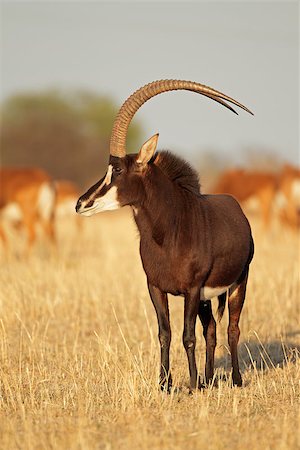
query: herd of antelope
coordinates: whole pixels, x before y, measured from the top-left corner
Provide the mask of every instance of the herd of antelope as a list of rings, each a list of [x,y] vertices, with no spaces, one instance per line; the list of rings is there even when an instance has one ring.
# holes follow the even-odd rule
[[[232,364],[232,383],[241,387],[242,381],[238,359],[239,321],[245,298],[249,267],[255,250],[250,225],[238,201],[243,203],[254,197],[258,201],[264,226],[269,228],[275,203],[279,206],[279,217],[282,223],[297,229],[299,222],[300,171],[287,165],[279,174],[234,170],[223,173],[212,194],[205,194],[201,192],[197,173],[187,162],[167,151],[157,151],[158,134],[154,135],[143,144],[137,153],[126,154],[127,130],[134,115],[143,104],[154,96],[173,90],[186,90],[198,93],[219,103],[235,113],[232,104],[251,114],[250,110],[232,98],[216,90],[198,83],[179,80],[160,80],[146,85],[135,92],[124,102],[115,120],[110,141],[110,156],[106,175],[77,200],[76,213],[89,216],[102,211],[118,209],[124,206],[130,206],[140,237],[140,254],[147,281],[149,293],[157,315],[161,356],[159,384],[162,390],[169,392],[172,386],[169,356],[171,337],[168,302],[168,293],[184,297],[184,320],[183,343],[187,356],[190,375],[190,392],[203,385],[198,377],[195,355],[196,338],[195,327],[197,315],[201,322],[206,343],[205,384],[212,383],[214,374],[214,356],[216,344],[216,323],[212,312],[211,299],[218,296],[218,315],[222,317],[227,299],[229,313],[228,340]],[[51,241],[55,242],[54,220],[62,203],[74,205],[74,198],[79,196],[76,187],[68,182],[54,182],[45,171],[37,168],[27,169],[4,168],[0,173],[1,181],[0,207],[2,216],[8,216],[14,222],[26,227],[29,248],[36,239],[36,224],[40,225]],[[0,224],[0,234],[4,244],[6,240],[4,229]]]
[[[27,250],[30,250],[36,239],[38,226],[43,229],[44,234],[51,243],[55,243],[55,219],[67,215],[74,214],[74,205],[79,194],[79,190],[75,184],[67,180],[53,181],[46,171],[39,168],[2,168],[0,171],[0,235],[2,243],[5,248],[9,246],[4,228],[4,222],[14,226],[17,229],[24,228],[27,236]]]
[[[260,215],[262,223],[265,229],[269,229],[273,219],[277,216],[281,224],[288,227],[293,230],[297,230],[300,225],[300,169],[290,165],[286,164],[279,173],[260,171],[248,171],[244,169],[232,169],[222,173],[212,191],[214,193],[220,193],[225,192],[234,196],[246,209],[251,201]]]
[[[39,223],[44,232],[51,242],[55,242],[55,220],[74,215],[74,207],[79,194],[79,189],[73,182],[66,180],[53,181],[45,171],[39,168],[1,168],[0,173],[0,246],[9,246],[3,223],[18,229],[20,225],[25,229],[27,237],[27,247],[31,248],[36,238],[36,230]],[[260,171],[251,171],[244,169],[232,169],[221,173],[217,183],[210,191],[210,193],[226,193],[234,196],[247,211],[248,205],[253,204],[256,212],[260,216],[262,224],[267,231],[276,217],[284,227],[296,231],[300,226],[300,169],[290,165],[285,165],[279,173]],[[77,225],[79,231],[82,221],[78,220]]]

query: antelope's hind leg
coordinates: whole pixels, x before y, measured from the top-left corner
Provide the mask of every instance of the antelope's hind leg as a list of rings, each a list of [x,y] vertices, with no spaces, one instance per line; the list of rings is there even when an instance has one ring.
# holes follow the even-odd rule
[[[161,356],[160,377],[159,382],[161,390],[169,392],[172,386],[172,379],[169,366],[169,352],[171,340],[171,330],[170,325],[169,314],[168,301],[167,294],[163,292],[156,287],[152,285],[148,281],[148,287],[151,299],[157,314],[158,325],[159,331],[158,335],[160,344],[161,352]]]
[[[245,298],[247,281],[248,275],[248,269],[243,278],[233,292],[229,292],[228,306],[229,310],[228,340],[229,347],[230,347],[232,366],[232,377],[233,385],[241,387],[242,385],[242,379],[239,368],[238,355],[237,347],[239,339],[240,334],[239,323],[240,316],[243,306]]]
[[[203,327],[203,335],[205,339],[206,343],[206,352],[205,375],[205,384],[208,384],[212,382],[214,371],[214,359],[216,343],[216,323],[212,313],[211,300],[201,301],[200,300],[198,314]]]

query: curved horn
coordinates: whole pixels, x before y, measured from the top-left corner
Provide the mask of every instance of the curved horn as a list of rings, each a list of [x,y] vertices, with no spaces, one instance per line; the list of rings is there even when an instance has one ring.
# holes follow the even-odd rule
[[[201,94],[214,100],[226,107],[237,114],[235,110],[231,106],[226,103],[226,101],[231,103],[243,109],[253,115],[253,113],[246,107],[232,98],[207,86],[195,82],[179,80],[159,80],[148,84],[133,93],[123,104],[118,113],[114,123],[110,143],[110,153],[112,156],[123,157],[126,155],[126,137],[128,128],[133,117],[140,107],[148,100],[161,93],[173,90],[189,90]]]

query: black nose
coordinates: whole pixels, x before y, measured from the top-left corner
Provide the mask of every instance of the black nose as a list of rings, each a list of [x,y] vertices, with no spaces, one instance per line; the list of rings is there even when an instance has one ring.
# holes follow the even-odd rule
[[[78,200],[75,208],[76,212],[78,212],[81,206],[82,202],[83,201],[79,198]]]

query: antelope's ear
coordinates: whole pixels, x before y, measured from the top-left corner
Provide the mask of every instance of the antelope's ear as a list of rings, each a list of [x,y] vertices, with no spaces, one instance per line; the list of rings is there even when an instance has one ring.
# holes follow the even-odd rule
[[[143,144],[138,154],[136,161],[138,164],[145,165],[150,161],[154,154],[156,150],[159,134],[156,134],[153,136]]]

